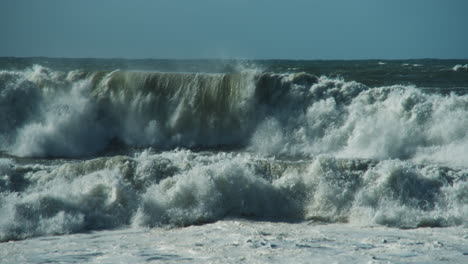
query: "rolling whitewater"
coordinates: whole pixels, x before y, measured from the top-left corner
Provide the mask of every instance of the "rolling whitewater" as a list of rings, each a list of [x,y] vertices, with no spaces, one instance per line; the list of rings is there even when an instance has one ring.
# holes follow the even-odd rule
[[[437,263],[445,261],[463,263],[468,258],[468,60],[427,60],[300,61],[270,60],[262,61],[0,58],[0,249],[1,263],[86,262],[99,263],[164,261],[177,263],[236,262],[269,262],[271,257],[305,264],[313,258],[318,262],[340,261],[361,262]],[[44,249],[58,247],[55,253]]]

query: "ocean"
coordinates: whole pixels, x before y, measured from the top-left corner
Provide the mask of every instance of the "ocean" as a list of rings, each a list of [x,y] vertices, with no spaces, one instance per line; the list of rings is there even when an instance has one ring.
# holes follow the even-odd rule
[[[468,263],[468,60],[371,60],[349,61],[231,60],[166,60],[23,58],[0,58],[0,263],[369,263]]]

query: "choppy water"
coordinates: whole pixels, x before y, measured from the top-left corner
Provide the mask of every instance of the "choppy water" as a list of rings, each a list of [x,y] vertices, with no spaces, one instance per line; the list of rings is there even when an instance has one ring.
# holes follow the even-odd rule
[[[0,241],[28,239],[33,237],[135,227],[175,227],[205,224],[224,219],[240,218],[252,221],[290,222],[319,221],[329,223],[345,223],[360,226],[386,226],[395,228],[442,227],[468,227],[468,61],[434,60],[388,61],[193,61],[20,58],[0,58]]]

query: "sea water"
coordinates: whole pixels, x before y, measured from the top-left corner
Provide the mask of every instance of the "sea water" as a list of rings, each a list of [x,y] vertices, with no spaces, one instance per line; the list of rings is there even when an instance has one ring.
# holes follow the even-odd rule
[[[0,58],[0,263],[127,263],[163,262],[184,263],[286,263],[388,263],[465,263],[468,259],[468,76],[467,61],[447,60],[373,61],[290,61],[132,60],[23,58]]]

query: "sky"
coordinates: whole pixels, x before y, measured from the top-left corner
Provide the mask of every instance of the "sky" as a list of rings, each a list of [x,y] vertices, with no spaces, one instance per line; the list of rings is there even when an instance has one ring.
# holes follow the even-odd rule
[[[205,58],[277,59],[399,59],[422,58],[451,58],[468,59],[468,0],[268,0],[86,0],[0,0],[0,56],[92,57],[101,58],[171,58],[182,59]]]

